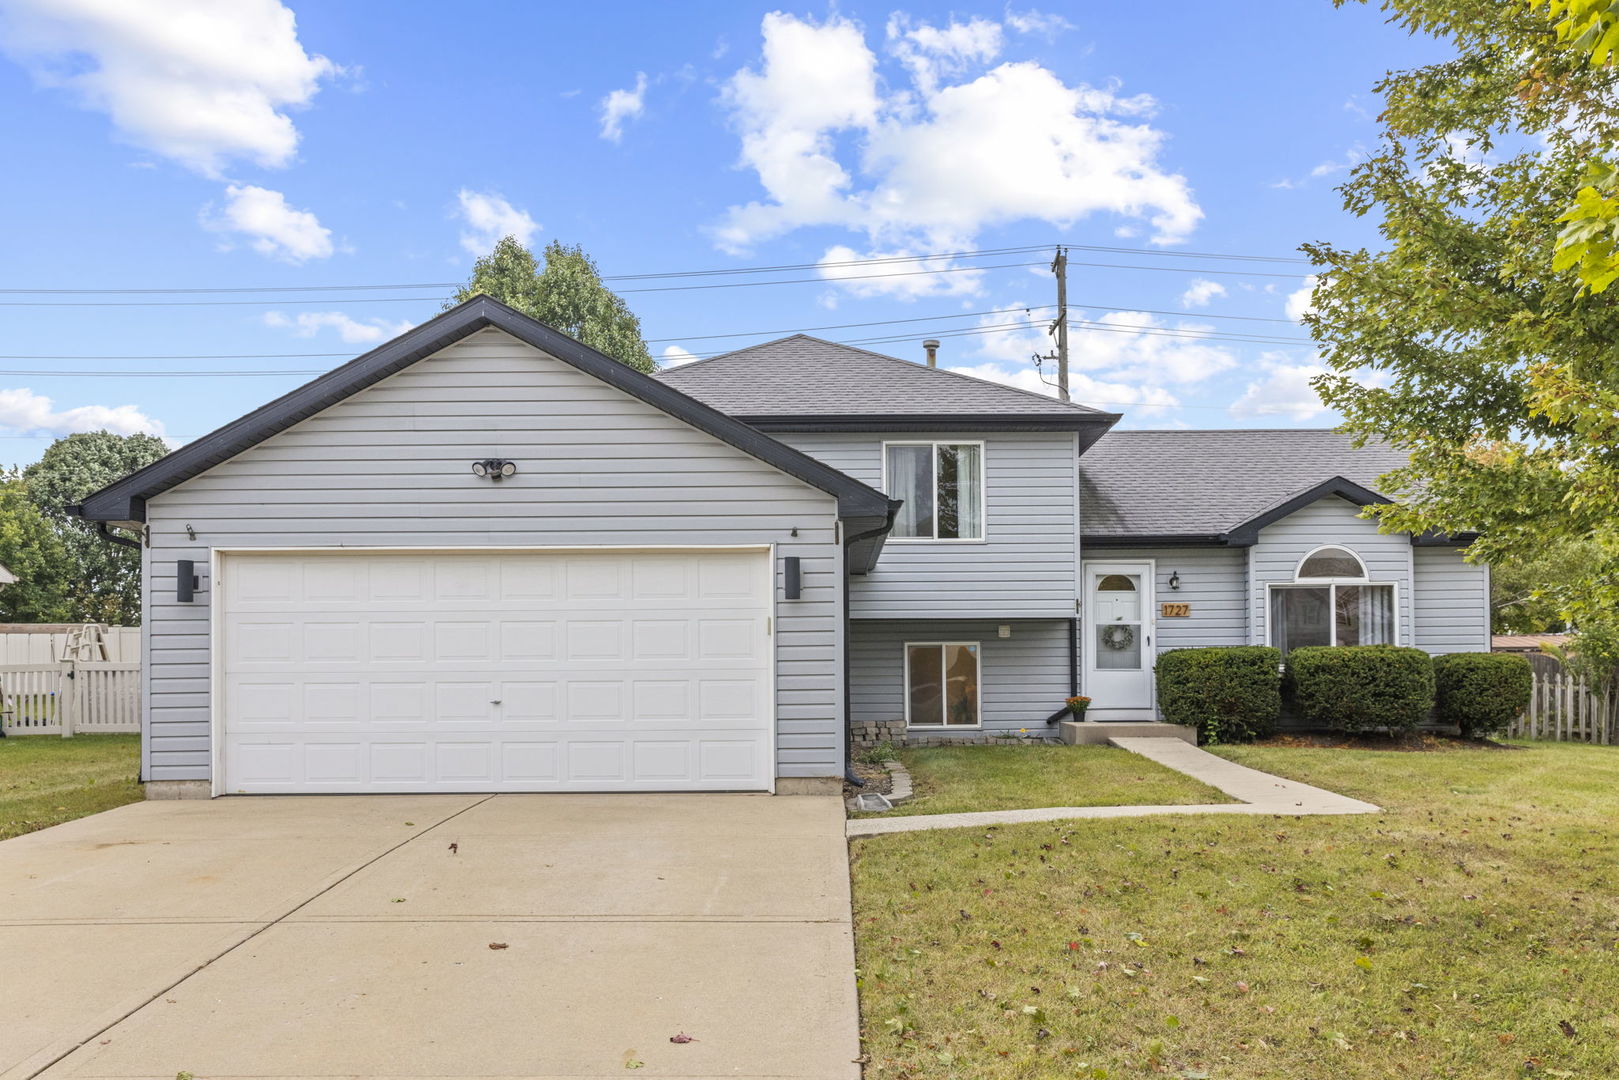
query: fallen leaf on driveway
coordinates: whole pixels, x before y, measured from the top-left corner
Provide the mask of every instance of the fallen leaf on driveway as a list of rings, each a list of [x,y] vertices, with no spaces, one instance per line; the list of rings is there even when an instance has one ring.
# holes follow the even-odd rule
[[[669,1042],[677,1044],[684,1044],[696,1041],[693,1037],[684,1033],[678,1033],[669,1038]]]
[[[509,948],[508,943],[502,942],[491,942],[488,946],[489,949],[494,950],[503,950]]]

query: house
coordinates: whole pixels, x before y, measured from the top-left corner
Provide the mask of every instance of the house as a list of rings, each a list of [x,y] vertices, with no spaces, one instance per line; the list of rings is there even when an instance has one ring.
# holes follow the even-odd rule
[[[77,513],[143,551],[146,668],[142,776],[153,796],[252,792],[837,790],[852,737],[979,738],[1043,727],[1073,691],[1091,694],[1097,719],[1154,719],[1151,666],[1158,651],[1190,644],[1401,642],[1439,651],[1488,648],[1485,573],[1444,538],[1385,536],[1359,514],[1391,457],[1322,432],[1112,432],[1118,415],[799,335],[646,377],[492,300],[469,301],[88,497]]]

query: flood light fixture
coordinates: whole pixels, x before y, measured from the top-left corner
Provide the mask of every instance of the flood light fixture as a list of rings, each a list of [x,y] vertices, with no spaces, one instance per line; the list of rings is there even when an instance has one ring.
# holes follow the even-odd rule
[[[516,462],[504,459],[490,458],[473,462],[471,468],[475,476],[486,478],[496,481],[515,475],[517,471]]]

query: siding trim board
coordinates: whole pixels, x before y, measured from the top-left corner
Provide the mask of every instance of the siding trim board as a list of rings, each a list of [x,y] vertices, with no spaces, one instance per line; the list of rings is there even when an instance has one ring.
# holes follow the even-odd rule
[[[636,371],[487,296],[477,296],[175,452],[86,498],[77,513],[87,520],[105,522],[139,522],[145,520],[145,500],[195,476],[311,416],[485,328],[496,328],[837,498],[839,517],[879,523],[892,511],[887,499],[875,490],[646,375]]]

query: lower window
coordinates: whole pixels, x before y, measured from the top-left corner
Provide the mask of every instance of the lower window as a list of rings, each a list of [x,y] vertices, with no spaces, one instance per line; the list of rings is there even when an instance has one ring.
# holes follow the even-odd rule
[[[1270,601],[1271,643],[1285,654],[1294,648],[1310,646],[1339,646],[1393,644],[1395,639],[1394,587],[1390,585],[1331,584],[1317,586],[1289,585],[1272,587]]]
[[[909,726],[974,727],[979,725],[979,645],[975,643],[927,643],[906,645],[906,718]]]

